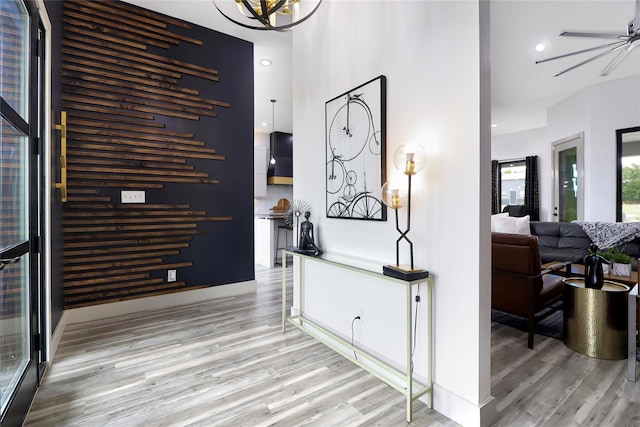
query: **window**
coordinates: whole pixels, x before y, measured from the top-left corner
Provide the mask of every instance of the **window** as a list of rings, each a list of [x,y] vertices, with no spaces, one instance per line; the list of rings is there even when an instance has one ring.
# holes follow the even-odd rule
[[[525,205],[525,187],[526,165],[524,160],[520,161],[504,162],[499,164],[500,188],[501,211],[508,205]]]

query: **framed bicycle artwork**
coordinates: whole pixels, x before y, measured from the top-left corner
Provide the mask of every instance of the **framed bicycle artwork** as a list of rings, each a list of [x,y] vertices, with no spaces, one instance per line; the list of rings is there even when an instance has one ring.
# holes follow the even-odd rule
[[[330,100],[325,103],[326,137],[326,214],[328,218],[338,218],[387,221],[387,208],[382,202],[381,188],[386,178],[386,77],[382,75]]]

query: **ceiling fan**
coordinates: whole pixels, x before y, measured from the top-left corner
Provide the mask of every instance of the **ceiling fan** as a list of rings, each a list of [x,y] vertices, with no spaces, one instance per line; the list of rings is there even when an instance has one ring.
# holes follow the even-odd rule
[[[600,76],[607,76],[636,48],[640,45],[640,0],[636,0],[635,14],[634,18],[627,26],[627,34],[623,35],[607,33],[585,32],[562,32],[559,36],[590,38],[616,39],[617,41],[549,58],[537,61],[536,64],[542,63],[583,53],[605,49],[607,50],[587,59],[564,70],[554,75],[556,77],[609,54],[613,52],[619,52],[601,72]]]

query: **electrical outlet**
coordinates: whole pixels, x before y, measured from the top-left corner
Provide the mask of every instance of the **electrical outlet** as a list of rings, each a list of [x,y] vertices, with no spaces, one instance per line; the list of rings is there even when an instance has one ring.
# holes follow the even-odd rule
[[[170,282],[175,282],[177,278],[176,270],[168,270],[167,281]]]
[[[146,200],[145,191],[131,191],[121,190],[121,203],[145,203]]]

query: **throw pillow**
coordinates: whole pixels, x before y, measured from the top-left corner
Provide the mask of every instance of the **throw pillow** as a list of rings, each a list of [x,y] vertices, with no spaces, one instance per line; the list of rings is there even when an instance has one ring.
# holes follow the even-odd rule
[[[498,222],[498,218],[501,218],[508,217],[508,213],[504,212],[506,213],[500,213],[491,215],[491,232],[496,231],[495,228],[495,224],[497,220]]]
[[[527,235],[531,234],[530,231],[530,217],[531,216],[527,215],[523,217],[497,217],[495,221],[495,226],[492,231],[505,233],[518,234],[523,234]]]

